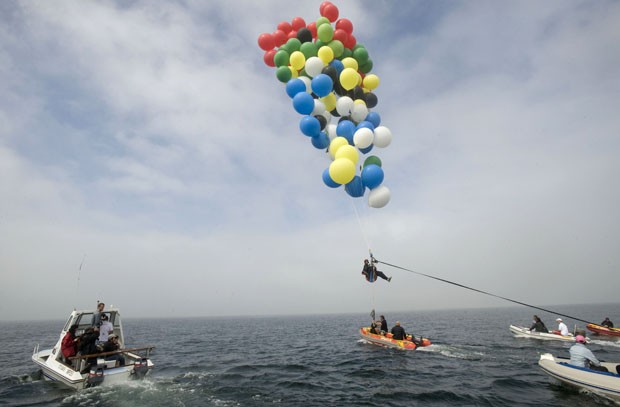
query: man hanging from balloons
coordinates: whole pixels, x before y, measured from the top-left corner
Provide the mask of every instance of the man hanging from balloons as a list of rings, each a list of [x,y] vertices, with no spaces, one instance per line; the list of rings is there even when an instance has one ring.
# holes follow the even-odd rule
[[[293,18],[291,22],[281,21],[274,32],[259,34],[258,45],[264,52],[265,65],[276,68],[276,78],[285,85],[286,93],[291,98],[294,110],[302,116],[299,123],[300,132],[309,138],[314,147],[321,150],[327,149],[332,162],[322,175],[323,182],[330,188],[337,188],[343,185],[347,194],[353,197],[362,197],[368,188],[368,205],[375,208],[385,207],[391,198],[390,190],[383,185],[384,173],[381,160],[375,155],[367,155],[360,166],[361,155],[366,155],[375,148],[386,148],[392,141],[391,131],[381,124],[381,116],[372,110],[379,100],[373,91],[379,86],[379,77],[371,72],[373,64],[365,47],[357,42],[351,21],[345,18],[338,18],[339,10],[333,3],[326,1],[319,6],[320,18],[308,24],[300,17]],[[362,170],[357,174],[358,167]]]

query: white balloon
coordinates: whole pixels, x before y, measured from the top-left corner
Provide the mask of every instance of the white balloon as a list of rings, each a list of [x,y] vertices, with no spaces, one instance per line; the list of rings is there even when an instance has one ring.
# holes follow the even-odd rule
[[[308,77],[303,75],[298,77],[305,83],[306,87],[306,92],[310,93],[312,92],[311,83],[311,79]]]
[[[356,130],[353,137],[354,145],[360,149],[364,149],[370,146],[373,142],[374,134],[372,130],[364,127]]]
[[[318,115],[322,115],[326,110],[325,105],[322,101],[318,99],[314,99],[314,107],[312,113],[311,113],[313,116]]]
[[[354,103],[354,102],[350,97],[346,96],[342,96],[337,100],[336,105],[336,109],[338,113],[342,116],[349,116],[351,113]]]
[[[311,77],[314,77],[321,73],[324,66],[325,66],[323,62],[320,58],[316,57],[311,57],[306,60],[305,69],[306,73]]]
[[[366,105],[362,103],[355,103],[352,110],[351,114],[351,118],[356,122],[360,122],[364,120],[368,114],[368,109]]]
[[[374,131],[374,146],[382,148],[386,147],[392,142],[392,133],[387,127],[383,126],[377,126]]]
[[[331,113],[326,110],[320,114],[324,117],[325,117],[326,121],[326,123],[330,123],[332,119],[332,117]]]
[[[337,125],[335,124],[328,124],[326,127],[326,129],[330,142],[335,138],[337,137],[336,131],[337,129]]]
[[[381,185],[371,190],[370,191],[368,197],[368,203],[370,207],[377,208],[382,208],[389,203],[391,194],[389,189],[385,185]]]

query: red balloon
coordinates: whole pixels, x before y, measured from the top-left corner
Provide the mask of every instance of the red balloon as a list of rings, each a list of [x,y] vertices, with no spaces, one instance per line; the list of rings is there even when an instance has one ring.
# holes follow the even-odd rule
[[[272,34],[267,33],[263,33],[259,35],[258,40],[258,44],[260,48],[266,51],[267,51],[274,48],[275,46],[275,42]]]
[[[348,48],[352,50],[355,47],[356,43],[356,39],[354,35],[352,34],[350,34],[347,39],[347,43],[342,45],[344,45],[347,49]]]
[[[274,58],[275,55],[277,51],[276,49],[272,49],[265,52],[263,57],[265,64],[271,67],[275,67]]]
[[[333,4],[329,4],[324,7],[322,12],[322,16],[327,18],[331,22],[335,22],[338,18],[339,12],[338,8],[334,5]]]
[[[310,22],[307,27],[310,31],[312,34],[312,36],[315,40],[317,37],[317,31],[316,22]]]
[[[288,38],[285,32],[284,32],[280,30],[275,30],[272,35],[274,40],[275,47],[279,47],[287,42]]]
[[[299,17],[294,17],[291,23],[292,29],[292,30],[297,31],[302,28],[306,27],[306,24],[303,18]]]
[[[341,18],[336,22],[335,27],[336,29],[340,29],[344,30],[347,34],[352,34],[353,30],[353,26],[351,21],[345,18]]]
[[[292,28],[291,24],[285,21],[281,22],[277,25],[278,30],[280,30],[287,34],[292,30]]]
[[[297,38],[297,31],[291,30],[293,31],[290,31],[287,35],[288,39],[295,38]]]
[[[319,8],[321,16],[322,14],[323,16],[323,11],[326,6],[328,5],[332,5],[334,4],[329,1],[326,1],[322,2]]]
[[[344,30],[340,29],[336,29],[333,34],[333,40],[338,40],[343,43],[343,46],[345,44],[348,38],[348,35]]]

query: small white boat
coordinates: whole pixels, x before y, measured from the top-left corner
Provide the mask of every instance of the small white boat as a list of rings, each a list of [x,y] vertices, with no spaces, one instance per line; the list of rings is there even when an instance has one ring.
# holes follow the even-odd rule
[[[530,329],[526,327],[521,327],[513,325],[510,325],[510,331],[517,337],[524,337],[545,340],[556,340],[568,342],[575,342],[575,336],[569,333],[569,335],[565,336],[549,332],[549,333],[530,331]],[[590,342],[590,339],[586,337],[586,342]]]
[[[602,372],[575,366],[569,364],[570,359],[557,358],[550,354],[546,353],[541,355],[538,364],[544,372],[563,383],[598,394],[602,395],[615,400],[620,401],[620,375],[616,374],[617,363],[601,362],[601,365],[607,368],[610,372]]]
[[[40,350],[38,343],[33,351],[32,360],[41,368],[45,378],[58,382],[75,389],[80,389],[97,386],[101,384],[106,385],[115,384],[129,380],[144,377],[154,366],[148,355],[155,346],[126,349],[120,313],[118,309],[112,308],[104,311],[113,326],[113,333],[117,335],[121,350],[118,351],[71,357],[67,362],[63,356],[61,350],[62,339],[73,324],[77,325],[76,336],[81,334],[90,327],[94,311],[83,311],[74,310],[69,317],[56,342],[55,346],[51,349]],[[116,360],[107,360],[121,354],[124,358],[125,364],[120,367]],[[87,365],[88,360],[96,360],[96,364]]]

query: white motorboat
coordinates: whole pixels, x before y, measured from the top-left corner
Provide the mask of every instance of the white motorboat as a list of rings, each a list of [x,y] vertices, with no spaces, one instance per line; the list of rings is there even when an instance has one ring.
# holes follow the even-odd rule
[[[575,336],[569,333],[569,335],[565,336],[559,334],[530,331],[530,329],[526,327],[521,327],[513,325],[510,325],[510,331],[517,337],[524,337],[545,340],[556,340],[568,342],[575,342]],[[586,337],[586,342],[590,342],[590,339]]]
[[[37,343],[31,358],[42,370],[44,376],[49,379],[58,382],[75,389],[80,389],[97,386],[101,384],[108,385],[144,377],[154,366],[148,355],[155,346],[126,348],[120,313],[118,309],[112,308],[104,311],[113,327],[113,333],[117,335],[120,346],[120,350],[112,352],[84,355],[80,355],[66,359],[62,356],[61,347],[62,339],[73,324],[77,325],[76,336],[80,335],[92,326],[92,318],[95,311],[74,310],[61,331],[54,347],[50,349],[40,350]],[[118,355],[122,355],[124,362],[123,366],[118,360]]]
[[[551,353],[541,354],[538,364],[544,372],[563,383],[599,394],[615,400],[620,401],[620,375],[616,374],[618,363],[601,362],[601,365],[607,368],[610,372],[602,372],[575,366],[569,364],[570,359],[566,359],[554,357]]]

